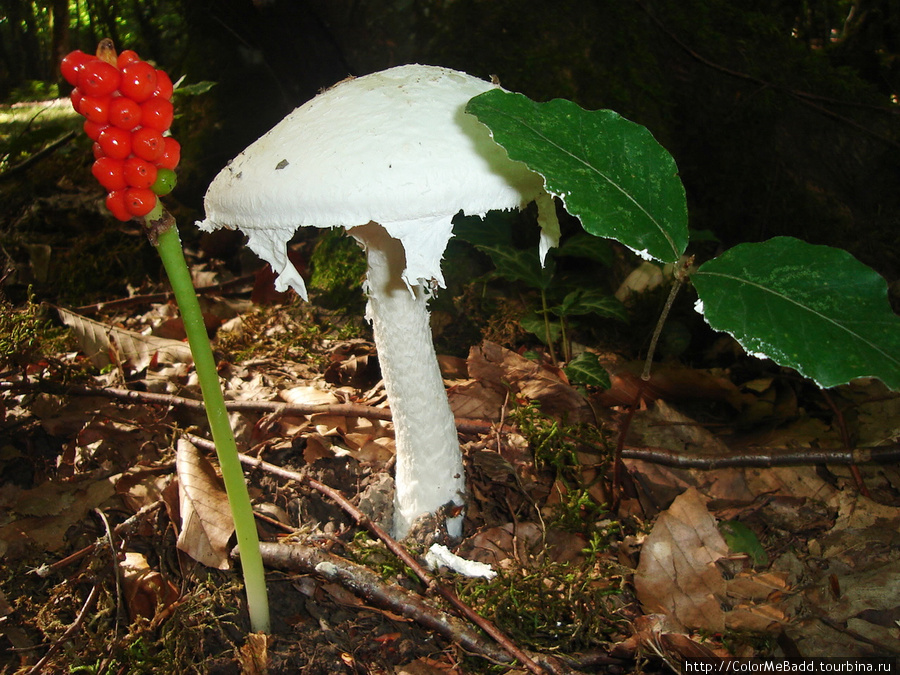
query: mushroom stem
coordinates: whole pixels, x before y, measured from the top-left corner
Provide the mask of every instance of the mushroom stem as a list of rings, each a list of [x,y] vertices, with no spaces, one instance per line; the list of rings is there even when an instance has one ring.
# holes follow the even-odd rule
[[[395,428],[396,460],[395,470],[394,535],[400,539],[407,534],[416,517],[436,511],[449,502],[462,505],[465,488],[463,463],[455,426],[433,345],[427,304],[430,294],[420,285],[410,287],[401,277],[407,265],[402,242],[391,237],[382,226],[373,222],[348,230],[366,250],[368,265],[366,287],[368,296],[367,319],[371,321],[382,374]],[[460,517],[446,521],[448,533],[453,536],[461,536],[462,521]]]

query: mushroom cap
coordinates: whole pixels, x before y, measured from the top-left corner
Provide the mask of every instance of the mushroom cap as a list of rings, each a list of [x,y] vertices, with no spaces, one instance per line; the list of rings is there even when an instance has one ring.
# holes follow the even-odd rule
[[[492,140],[488,128],[464,110],[470,98],[498,86],[452,69],[419,65],[405,65],[340,83],[298,108],[233,160],[215,177],[205,196],[206,219],[197,225],[207,232],[220,227],[239,228],[248,236],[248,245],[280,274],[275,285],[280,291],[292,286],[305,298],[304,282],[287,257],[287,243],[299,227],[355,227],[375,220],[404,245],[406,257],[405,281],[411,285],[443,282],[439,263],[452,232],[451,219],[458,213],[483,216],[489,210],[521,208],[542,193],[544,180],[521,163],[510,160],[504,149]]]

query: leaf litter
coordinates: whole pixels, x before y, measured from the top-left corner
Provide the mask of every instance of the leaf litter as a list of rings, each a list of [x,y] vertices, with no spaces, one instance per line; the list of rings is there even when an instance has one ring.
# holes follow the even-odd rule
[[[900,473],[892,464],[862,466],[866,495],[846,465],[738,466],[703,470],[628,458],[634,447],[706,458],[843,445],[841,425],[818,398],[775,373],[733,384],[727,372],[662,366],[629,427],[623,454],[627,479],[621,496],[608,492],[613,449],[634,378],[627,367],[611,364],[612,390],[586,392],[570,386],[562,370],[485,340],[464,357],[442,357],[451,404],[458,419],[470,477],[466,538],[451,550],[465,558],[490,565],[498,574],[489,581],[442,573],[441,580],[550,672],[597,672],[605,668],[667,670],[696,655],[897,655],[900,574]],[[104,355],[78,386],[66,388],[50,366],[7,371],[2,382],[5,436],[0,463],[0,551],[4,559],[0,629],[8,650],[3,672],[31,672],[44,654],[59,671],[86,665],[104,672],[139,662],[156,672],[488,672],[489,665],[449,636],[351,592],[338,577],[273,566],[268,576],[277,629],[271,637],[248,636],[232,556],[230,512],[210,453],[187,440],[206,429],[201,407],[184,405],[177,399],[199,400],[197,387],[169,305],[160,303],[141,315],[116,314],[92,318],[61,310],[79,340],[82,356],[59,355],[59,364]],[[338,489],[373,521],[390,523],[393,435],[372,345],[363,336],[329,336],[324,319],[295,303],[251,307],[244,299],[206,298],[221,357],[220,370],[240,447],[247,454]],[[254,468],[247,473],[263,540],[281,555],[303,545],[374,572],[373,588],[396,582],[438,612],[450,611],[404,573],[404,566],[374,536],[310,486]],[[874,383],[862,382],[837,390],[852,437],[868,447],[896,443],[900,421],[897,399]],[[722,538],[722,523],[738,523],[754,537],[767,562]],[[425,537],[408,543],[414,555],[423,555],[431,542]]]

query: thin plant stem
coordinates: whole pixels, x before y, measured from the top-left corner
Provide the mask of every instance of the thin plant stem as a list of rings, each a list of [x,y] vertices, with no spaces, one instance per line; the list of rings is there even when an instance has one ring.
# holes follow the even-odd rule
[[[161,257],[182,317],[200,384],[208,419],[232,513],[240,555],[251,626],[253,632],[270,632],[270,620],[265,575],[254,516],[235,441],[218,377],[217,369],[197,297],[184,256],[176,224],[166,212],[160,220],[150,221],[150,237]],[[162,221],[162,227],[154,227]]]
[[[541,287],[540,291],[542,307],[542,312],[544,319],[545,335],[550,357],[552,363],[556,365],[556,355],[554,350],[549,317],[549,312],[545,290]]]

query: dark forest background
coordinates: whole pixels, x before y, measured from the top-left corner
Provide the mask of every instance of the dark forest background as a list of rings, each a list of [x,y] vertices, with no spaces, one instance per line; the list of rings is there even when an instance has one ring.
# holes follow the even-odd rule
[[[345,78],[411,62],[448,66],[485,78],[495,74],[504,86],[540,100],[564,96],[589,109],[610,108],[649,128],[676,159],[687,189],[693,229],[712,231],[725,246],[784,234],[843,247],[894,282],[900,275],[900,0],[561,0],[553,3],[521,0],[1,0],[0,5],[0,100],[11,101],[39,92],[66,95],[56,70],[60,57],[74,48],[92,52],[99,38],[111,36],[120,48],[131,48],[185,82],[215,81],[209,96],[197,97],[176,121],[173,131],[185,146],[186,161],[176,197],[199,216],[205,187],[225,162],[319,90]]]

